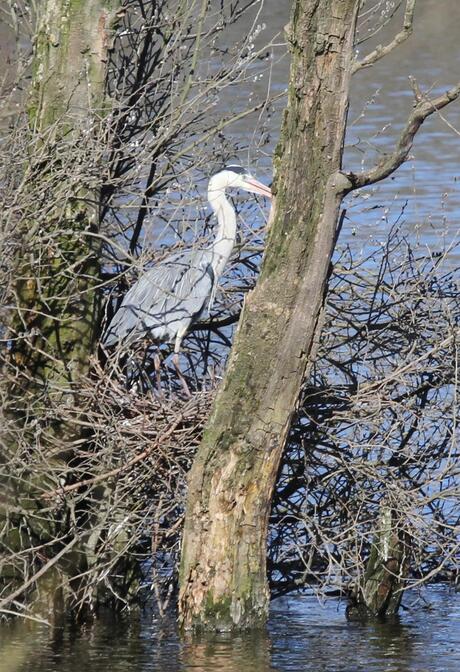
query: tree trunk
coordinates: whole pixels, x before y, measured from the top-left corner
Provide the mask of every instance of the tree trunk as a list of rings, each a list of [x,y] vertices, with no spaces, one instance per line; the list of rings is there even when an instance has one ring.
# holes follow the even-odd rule
[[[34,46],[32,91],[29,98],[30,148],[26,169],[30,173],[24,180],[24,216],[16,228],[15,304],[8,327],[11,345],[3,372],[8,384],[5,409],[11,430],[4,443],[2,459],[8,464],[22,450],[24,455],[21,478],[14,472],[1,487],[6,496],[0,502],[0,522],[8,520],[12,529],[6,538],[6,547],[18,552],[34,545],[49,544],[40,559],[44,564],[59,551],[72,525],[72,515],[63,504],[58,514],[39,500],[39,493],[56,487],[58,478],[65,479],[69,461],[73,456],[73,442],[81,440],[83,411],[79,402],[79,383],[89,373],[90,355],[94,350],[100,314],[97,286],[99,282],[99,247],[91,233],[98,230],[99,198],[93,177],[85,176],[84,171],[67,174],[69,165],[85,165],[81,139],[95,131],[105,104],[105,73],[107,56],[118,0],[47,0],[39,5],[38,30]],[[60,567],[63,576],[78,575],[86,566],[83,540],[66,557]],[[15,512],[28,523],[26,532],[23,522],[15,529]],[[47,472],[35,473],[36,465],[45,463]],[[51,602],[46,590],[42,590],[43,604]],[[27,200],[27,193],[38,194],[41,200]],[[34,449],[44,462],[33,460]],[[26,465],[30,453],[32,468],[28,471]]]
[[[66,451],[66,443],[80,434],[79,426],[71,427],[58,415],[52,418],[52,411],[62,403],[78,408],[78,380],[89,372],[89,357],[95,346],[100,310],[96,288],[99,281],[99,245],[91,235],[99,226],[99,194],[94,188],[94,178],[81,173],[66,176],[67,160],[84,163],[85,157],[78,152],[82,134],[94,132],[105,103],[105,68],[115,8],[119,0],[47,0],[41,8],[34,52],[32,89],[28,109],[32,137],[31,142],[32,151],[37,150],[41,141],[46,150],[43,162],[31,156],[32,174],[28,177],[34,186],[42,184],[46,199],[30,206],[20,226],[15,288],[16,310],[9,325],[12,337],[11,366],[14,372],[14,382],[9,395],[15,416],[26,425],[32,423],[35,432],[38,425],[53,442],[57,437]],[[46,207],[46,218],[41,212]]]
[[[46,131],[55,125],[57,135],[63,136],[68,129],[71,133],[80,129],[82,125],[89,127],[101,112],[105,102],[105,88],[107,52],[112,43],[120,0],[46,0],[39,6],[39,24],[35,40],[32,90],[29,102],[29,115],[36,130]]]
[[[377,527],[366,569],[350,605],[347,610],[347,616],[351,618],[358,617],[379,617],[396,614],[400,606],[403,590],[404,580],[407,576],[410,541],[409,537],[402,528],[397,512],[387,505],[382,505]]]
[[[190,475],[181,564],[179,605],[181,626],[223,630],[251,627],[265,622],[269,599],[266,576],[266,541],[271,499],[277,472],[306,369],[325,290],[337,232],[341,198],[350,185],[346,177],[340,172],[346,121],[355,27],[359,0],[296,0],[289,31],[292,59],[288,104],[275,160],[275,192],[270,231],[259,281],[254,291],[247,296],[228,367]]]

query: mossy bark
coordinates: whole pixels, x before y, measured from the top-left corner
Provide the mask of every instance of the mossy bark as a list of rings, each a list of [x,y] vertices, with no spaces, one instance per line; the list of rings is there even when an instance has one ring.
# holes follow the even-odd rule
[[[227,371],[190,475],[180,574],[179,618],[184,628],[231,629],[261,625],[267,617],[269,597],[266,578],[266,541],[271,499],[279,463],[308,363],[318,317],[323,302],[332,252],[335,244],[341,199],[351,185],[340,171],[345,130],[356,18],[360,0],[296,0],[289,31],[292,59],[288,103],[275,160],[275,198],[270,219],[271,224],[261,274],[255,290],[247,296]]]
[[[371,550],[364,574],[346,614],[351,618],[356,617],[364,618],[394,615],[399,611],[405,579],[407,575],[410,546],[410,541],[408,535],[402,528],[396,511],[386,504],[382,506]]]
[[[39,475],[27,470],[27,457],[20,480],[15,473],[3,485],[9,501],[0,502],[0,520],[8,518],[11,527],[15,519],[27,522],[30,545],[48,544],[46,552],[50,558],[59,546],[49,542],[64,535],[71,519],[65,506],[60,508],[59,515],[48,510],[38,494],[55,486],[57,477],[66,478],[74,442],[82,439],[81,420],[84,410],[80,402],[79,389],[82,379],[89,371],[91,354],[94,350],[100,314],[97,286],[99,282],[99,247],[95,236],[99,223],[99,196],[95,182],[67,175],[65,167],[82,160],[82,155],[74,154],[85,134],[96,133],[98,122],[107,106],[105,95],[105,70],[119,0],[46,0],[39,4],[38,30],[34,46],[32,90],[29,99],[30,147],[43,157],[40,161],[32,154],[26,163],[31,167],[31,192],[47,194],[34,214],[32,204],[17,227],[16,281],[12,301],[15,305],[9,324],[9,363],[5,366],[4,379],[9,381],[5,412],[11,429],[4,444],[2,459],[5,463],[20,450],[32,455],[38,447],[41,461],[32,457],[31,464],[42,465]],[[87,567],[83,540],[58,569],[67,576],[76,575]],[[26,549],[28,542],[19,537],[17,548],[9,545],[10,551]]]
[[[75,405],[79,378],[89,370],[89,356],[94,349],[99,313],[99,306],[96,288],[99,281],[98,239],[90,235],[98,229],[99,210],[97,189],[79,173],[77,180],[65,174],[66,153],[77,161],[84,159],[75,148],[88,130],[95,132],[102,111],[107,104],[104,92],[107,56],[115,23],[118,0],[46,0],[40,7],[33,62],[33,78],[28,110],[32,136],[31,147],[37,147],[37,138],[46,143],[46,158],[34,171],[31,179],[46,190],[46,218],[40,211],[36,221],[26,216],[19,226],[20,245],[17,259],[15,297],[17,308],[9,326],[12,335],[11,362],[17,373],[10,397],[17,399],[16,416],[34,417],[34,425],[46,416],[45,426],[53,436],[65,442],[75,438],[60,417],[49,419],[49,410],[59,402]]]
[[[32,91],[29,100],[29,116],[36,129],[46,130],[56,125],[57,134],[62,136],[66,130],[73,131],[79,124],[89,124],[105,107],[104,88],[106,73],[107,51],[112,45],[120,0],[46,0],[41,4],[38,29],[35,39]]]

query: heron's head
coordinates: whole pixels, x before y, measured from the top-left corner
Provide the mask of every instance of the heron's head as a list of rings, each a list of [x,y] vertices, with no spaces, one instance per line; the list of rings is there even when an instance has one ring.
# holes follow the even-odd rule
[[[270,188],[257,180],[243,167],[236,165],[229,165],[224,168],[212,176],[209,183],[208,192],[211,197],[213,193],[226,191],[224,190],[228,188],[243,189],[249,192],[272,198],[272,193]]]

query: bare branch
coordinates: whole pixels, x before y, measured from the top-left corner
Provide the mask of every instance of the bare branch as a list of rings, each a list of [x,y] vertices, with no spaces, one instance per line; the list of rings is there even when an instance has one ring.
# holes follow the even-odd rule
[[[53,566],[75,545],[78,540],[78,536],[75,536],[55,555],[48,560],[35,574],[21,584],[18,589],[0,601],[0,610],[3,611],[3,607],[9,604],[24,592],[28,587],[32,585]]]
[[[174,422],[169,426],[167,431],[160,436],[155,443],[152,443],[149,447],[121,466],[92,478],[88,478],[84,480],[50,491],[46,492],[40,496],[44,499],[49,499],[58,495],[63,495],[70,492],[78,490],[83,487],[87,487],[114,477],[130,469],[138,463],[142,461],[150,455],[152,451],[158,449],[164,441],[172,435],[184,418],[187,407],[184,407],[181,414],[177,416]],[[196,405],[196,399],[192,397],[192,401],[187,406]]]
[[[356,60],[352,69],[352,74],[363,68],[369,67],[371,66],[409,38],[413,31],[413,19],[415,8],[416,0],[406,0],[406,6],[402,30],[385,46],[379,45],[376,48],[360,61]]]
[[[416,102],[398,141],[394,152],[384,157],[378,165],[369,171],[357,174],[352,172],[345,173],[350,182],[349,191],[373,184],[391,175],[407,158],[412,146],[416,134],[427,117],[441,109],[459,97],[460,93],[460,82],[446,92],[433,99],[423,99],[418,88],[414,89]],[[414,80],[412,80],[412,88],[416,87]]]

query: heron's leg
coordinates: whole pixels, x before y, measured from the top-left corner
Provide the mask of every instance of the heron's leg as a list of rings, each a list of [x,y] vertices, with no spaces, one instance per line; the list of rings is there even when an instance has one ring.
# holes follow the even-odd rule
[[[181,371],[179,361],[179,355],[178,353],[174,353],[172,360],[178,376],[181,382],[185,395],[190,398],[192,396],[190,390],[184,377]]]
[[[186,381],[180,369],[179,358],[179,353],[181,345],[182,340],[186,330],[182,331],[184,332],[179,332],[176,337],[173,358],[172,356],[172,360],[178,376],[181,382],[184,392],[188,398],[192,396]]]
[[[149,350],[145,349],[141,364],[137,363],[137,366],[140,380],[143,385],[143,391],[149,390],[155,394],[155,388],[153,383],[151,379],[146,370],[146,366],[148,355],[148,351]]]
[[[154,368],[156,381],[159,393],[162,394],[161,375],[161,359],[158,353],[156,351],[153,357],[153,359]]]
[[[136,390],[138,391],[138,387],[136,381],[136,371],[137,373],[137,379],[139,376],[139,366],[136,360],[131,351],[128,351],[126,363],[125,374],[125,386],[127,391]]]
[[[139,394],[143,393],[147,389],[153,389],[152,381],[150,380],[145,371],[145,355],[141,363],[136,359],[135,352],[130,349],[127,354],[127,357],[125,369],[125,386],[127,391]]]

